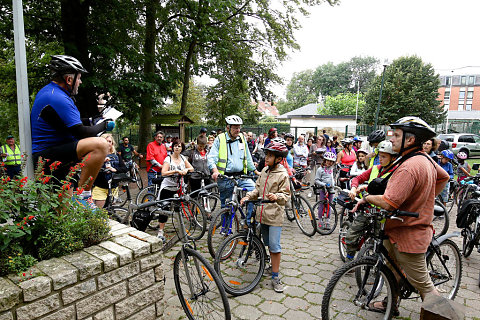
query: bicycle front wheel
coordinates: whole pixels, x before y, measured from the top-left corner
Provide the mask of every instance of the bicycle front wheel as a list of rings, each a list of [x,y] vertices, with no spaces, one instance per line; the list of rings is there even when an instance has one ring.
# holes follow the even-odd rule
[[[196,201],[191,199],[187,201],[181,201],[179,205],[180,206],[181,214],[183,215],[186,229],[186,232],[189,239],[198,240],[202,238],[206,231],[207,227],[207,217],[205,212],[201,206]]]
[[[266,253],[262,242],[254,235],[249,242],[246,233],[241,233],[232,235],[223,242],[216,254],[214,266],[221,280],[226,292],[235,296],[243,295],[249,293],[257,286],[261,279],[265,268]]]
[[[322,301],[322,307],[321,311],[323,320],[334,319],[363,319],[367,320],[374,319],[391,319],[394,311],[394,301],[396,301],[396,281],[392,272],[383,264],[376,266],[378,260],[366,257],[346,264],[337,270],[327,285]],[[368,310],[368,304],[381,298],[386,298],[386,310],[385,314],[378,313]],[[379,298],[368,301],[368,294],[373,288],[377,288],[380,281],[382,281],[381,292],[379,292]],[[352,277],[360,268],[364,276],[359,286]]]
[[[319,234],[323,235],[327,235],[331,234],[335,230],[338,220],[338,215],[336,210],[335,205],[327,200],[320,200],[315,204],[313,209],[314,215],[319,214],[318,225],[315,226]],[[319,213],[319,208],[320,204],[324,204],[324,209]],[[329,214],[327,211],[328,207],[330,210]]]
[[[136,197],[135,202],[138,205],[142,203],[144,196],[148,193],[156,194],[155,193],[155,187],[153,184],[152,186],[146,187],[139,191],[139,192]]]
[[[134,166],[131,171],[132,175],[132,179],[134,179],[134,181],[138,188],[138,190],[142,190],[143,188],[143,181],[140,175],[140,173],[137,167],[135,166]]]
[[[208,250],[213,259],[215,258],[216,252],[218,248],[227,237],[233,233],[236,233],[240,231],[240,224],[238,218],[236,214],[232,217],[231,209],[225,208],[220,211],[213,217],[208,230],[207,238],[207,242]]]
[[[216,195],[210,194],[206,194],[208,195],[201,195],[199,199],[198,200],[199,202],[203,207],[207,216],[211,219],[214,213],[215,212],[220,209],[220,203],[221,205],[220,197]]]
[[[210,319],[214,320],[219,319],[231,319],[231,312],[227,296],[219,278],[213,268],[201,254],[191,248],[185,247],[176,256],[173,267],[175,287],[183,309],[190,320],[199,319]],[[182,251],[184,256],[182,258]]]
[[[302,232],[306,235],[310,237],[314,235],[316,231],[316,219],[311,206],[307,200],[301,195],[296,195],[293,204],[293,210],[295,215],[295,219],[297,224]]]
[[[432,223],[435,233],[435,237],[437,238],[447,233],[449,226],[449,217],[447,208],[438,200],[437,199],[435,200],[434,217]]]
[[[440,294],[445,298],[453,300],[457,293],[460,286],[462,271],[462,263],[460,251],[457,245],[451,239],[446,239],[440,243],[437,249],[437,252],[431,252],[427,257],[427,268],[434,285]]]
[[[127,209],[125,208],[114,206],[110,206],[112,207],[107,208],[107,211],[111,219],[112,219],[121,223],[126,224],[130,226],[129,219],[129,214]]]

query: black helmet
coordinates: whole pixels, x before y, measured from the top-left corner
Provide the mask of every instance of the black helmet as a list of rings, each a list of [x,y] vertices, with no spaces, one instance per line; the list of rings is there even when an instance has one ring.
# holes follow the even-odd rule
[[[49,64],[48,67],[54,74],[62,75],[68,73],[88,73],[87,71],[77,59],[73,57],[65,55],[53,55]]]
[[[286,133],[284,138],[286,138],[284,139],[290,138],[294,140],[294,138],[293,134],[289,133]]]
[[[394,123],[389,125],[394,129],[401,129],[402,131],[411,133],[415,135],[417,144],[422,143],[436,136],[435,131],[424,121],[418,117],[410,116],[401,118]]]
[[[207,132],[207,128],[204,127],[200,129],[200,133],[206,133]]]
[[[210,135],[216,135],[217,133],[217,131],[213,130],[210,132]]]
[[[372,143],[384,141],[386,137],[384,130],[376,130],[372,132],[371,132],[367,138],[367,141]]]

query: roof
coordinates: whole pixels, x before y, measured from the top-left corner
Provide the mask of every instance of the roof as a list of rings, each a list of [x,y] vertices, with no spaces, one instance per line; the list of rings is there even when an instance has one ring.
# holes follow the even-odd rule
[[[152,117],[151,119],[151,123],[162,124],[184,124],[186,123],[191,124],[195,122],[193,121],[186,116],[185,115],[177,114],[166,114],[164,115],[157,115]]]
[[[318,114],[318,109],[320,104],[316,103],[312,103],[291,111],[287,113],[281,115],[276,118],[280,119],[303,118],[307,118],[328,119],[355,119],[355,115],[322,115]]]
[[[469,119],[476,120],[480,119],[480,111],[448,111],[448,119],[451,120],[465,120]]]
[[[257,110],[261,113],[266,116],[272,116],[276,117],[280,115],[275,105],[274,106],[271,102],[263,101],[258,101],[257,106]]]

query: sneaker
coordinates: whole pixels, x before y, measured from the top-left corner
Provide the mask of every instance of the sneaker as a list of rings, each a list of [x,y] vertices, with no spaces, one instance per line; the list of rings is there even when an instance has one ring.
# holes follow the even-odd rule
[[[161,240],[162,240],[163,243],[167,242],[166,241],[166,239],[164,235],[163,231],[159,231],[157,235],[157,238]]]
[[[87,198],[75,197],[76,196],[72,197],[72,200],[79,205],[92,210],[93,211],[99,210],[98,209],[98,208],[95,204],[91,196]]]
[[[272,274],[272,268],[273,267],[269,266],[265,268],[263,274],[263,276],[271,276]]]
[[[284,286],[280,279],[277,277],[276,277],[272,279],[272,284],[274,291],[278,293],[282,293],[284,290]]]
[[[330,228],[330,224],[328,223],[326,223],[324,228],[325,230],[329,230]]]
[[[309,192],[307,196],[309,198],[313,197],[312,196],[312,192]]]

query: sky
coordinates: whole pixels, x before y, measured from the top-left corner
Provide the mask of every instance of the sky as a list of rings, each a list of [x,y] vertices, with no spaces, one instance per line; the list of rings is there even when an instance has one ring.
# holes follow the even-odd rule
[[[374,56],[382,62],[386,59],[390,61],[405,55],[418,55],[425,63],[431,63],[439,74],[456,74],[472,72],[480,75],[480,47],[477,34],[477,22],[480,9],[480,0],[341,0],[341,4],[331,7],[326,3],[310,9],[310,17],[300,19],[302,28],[295,33],[297,41],[302,48],[290,54],[290,58],[281,65],[276,72],[284,79],[285,85],[272,87],[275,94],[280,98],[285,97],[286,86],[294,73],[309,69],[315,69],[320,65],[330,62],[335,64],[346,61],[355,56]],[[476,68],[463,68],[467,66],[476,66]]]

